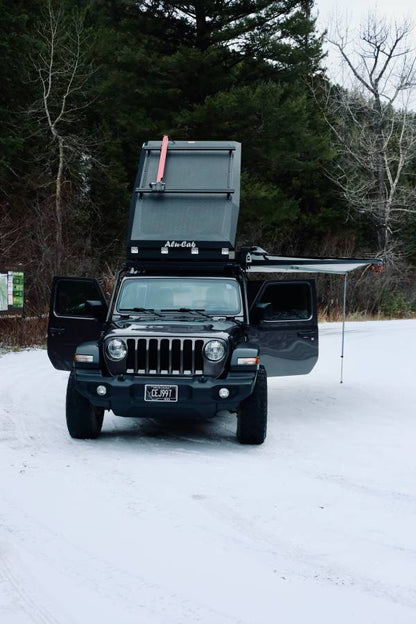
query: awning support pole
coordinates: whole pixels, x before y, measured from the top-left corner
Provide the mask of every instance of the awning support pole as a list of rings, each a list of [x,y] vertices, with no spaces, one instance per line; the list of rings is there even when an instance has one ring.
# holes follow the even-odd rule
[[[167,135],[164,135],[162,141],[160,149],[160,154],[157,174],[157,178],[155,182],[150,182],[149,189],[144,189],[139,188],[135,190],[140,194],[141,200],[144,192],[161,192],[165,191],[165,183],[163,180],[166,161],[169,139]]]
[[[343,381],[343,373],[344,355],[345,333],[346,310],[347,292],[347,274],[344,274],[343,279],[344,277],[344,284],[343,303],[343,307],[342,330],[342,334],[341,357],[341,361],[340,382],[342,385]]]

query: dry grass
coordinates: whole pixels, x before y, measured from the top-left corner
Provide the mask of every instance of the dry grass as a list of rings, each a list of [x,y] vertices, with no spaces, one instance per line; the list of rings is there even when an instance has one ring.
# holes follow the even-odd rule
[[[388,320],[411,319],[416,319],[416,313],[407,313],[404,315],[399,314],[391,315],[383,314],[381,311],[376,314],[369,314],[365,312],[355,311],[356,312],[347,313],[346,318],[347,322],[370,321]],[[343,318],[342,309],[334,309],[330,311],[320,311],[318,315],[318,322],[341,322]]]
[[[47,338],[47,327],[48,319],[46,314],[38,317],[22,318],[18,317],[14,318],[0,318],[0,347],[7,349],[16,349],[37,346],[45,346]]]

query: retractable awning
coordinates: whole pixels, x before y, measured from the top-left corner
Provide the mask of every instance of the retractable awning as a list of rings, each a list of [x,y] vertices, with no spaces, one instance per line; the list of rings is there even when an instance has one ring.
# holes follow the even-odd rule
[[[382,267],[383,261],[377,258],[316,258],[294,257],[277,256],[271,255],[260,248],[252,248],[247,254],[245,259],[247,273],[320,273],[344,275],[354,270],[368,266],[376,268]]]

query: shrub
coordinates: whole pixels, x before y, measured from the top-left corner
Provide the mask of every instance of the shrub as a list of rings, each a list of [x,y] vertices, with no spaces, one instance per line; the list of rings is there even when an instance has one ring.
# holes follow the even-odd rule
[[[381,300],[380,309],[381,314],[389,318],[406,318],[410,316],[414,313],[414,301],[413,303],[406,299],[402,292],[385,292]]]
[[[46,315],[41,316],[22,318],[0,318],[0,347],[8,349],[12,349],[36,346],[45,346],[46,344],[48,319]]]

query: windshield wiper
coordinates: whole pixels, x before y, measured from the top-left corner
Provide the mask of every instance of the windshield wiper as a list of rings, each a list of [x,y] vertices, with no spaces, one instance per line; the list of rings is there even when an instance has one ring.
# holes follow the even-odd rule
[[[147,313],[160,317],[161,315],[153,309],[147,308],[137,307],[133,307],[135,308],[123,308],[119,309],[119,312],[134,312]]]
[[[211,321],[211,316],[205,313],[205,309],[201,309],[187,308],[181,307],[183,308],[167,309],[162,309],[159,311],[164,313],[167,312],[175,312],[179,314],[180,313],[190,314],[194,313],[204,318],[209,318]]]
[[[197,309],[181,307],[181,308],[162,309],[159,311],[164,312],[205,312],[205,310],[203,309]]]
[[[243,320],[238,319],[231,315],[229,316],[224,316],[225,319],[231,321],[235,322],[236,324],[243,325],[245,324]]]

